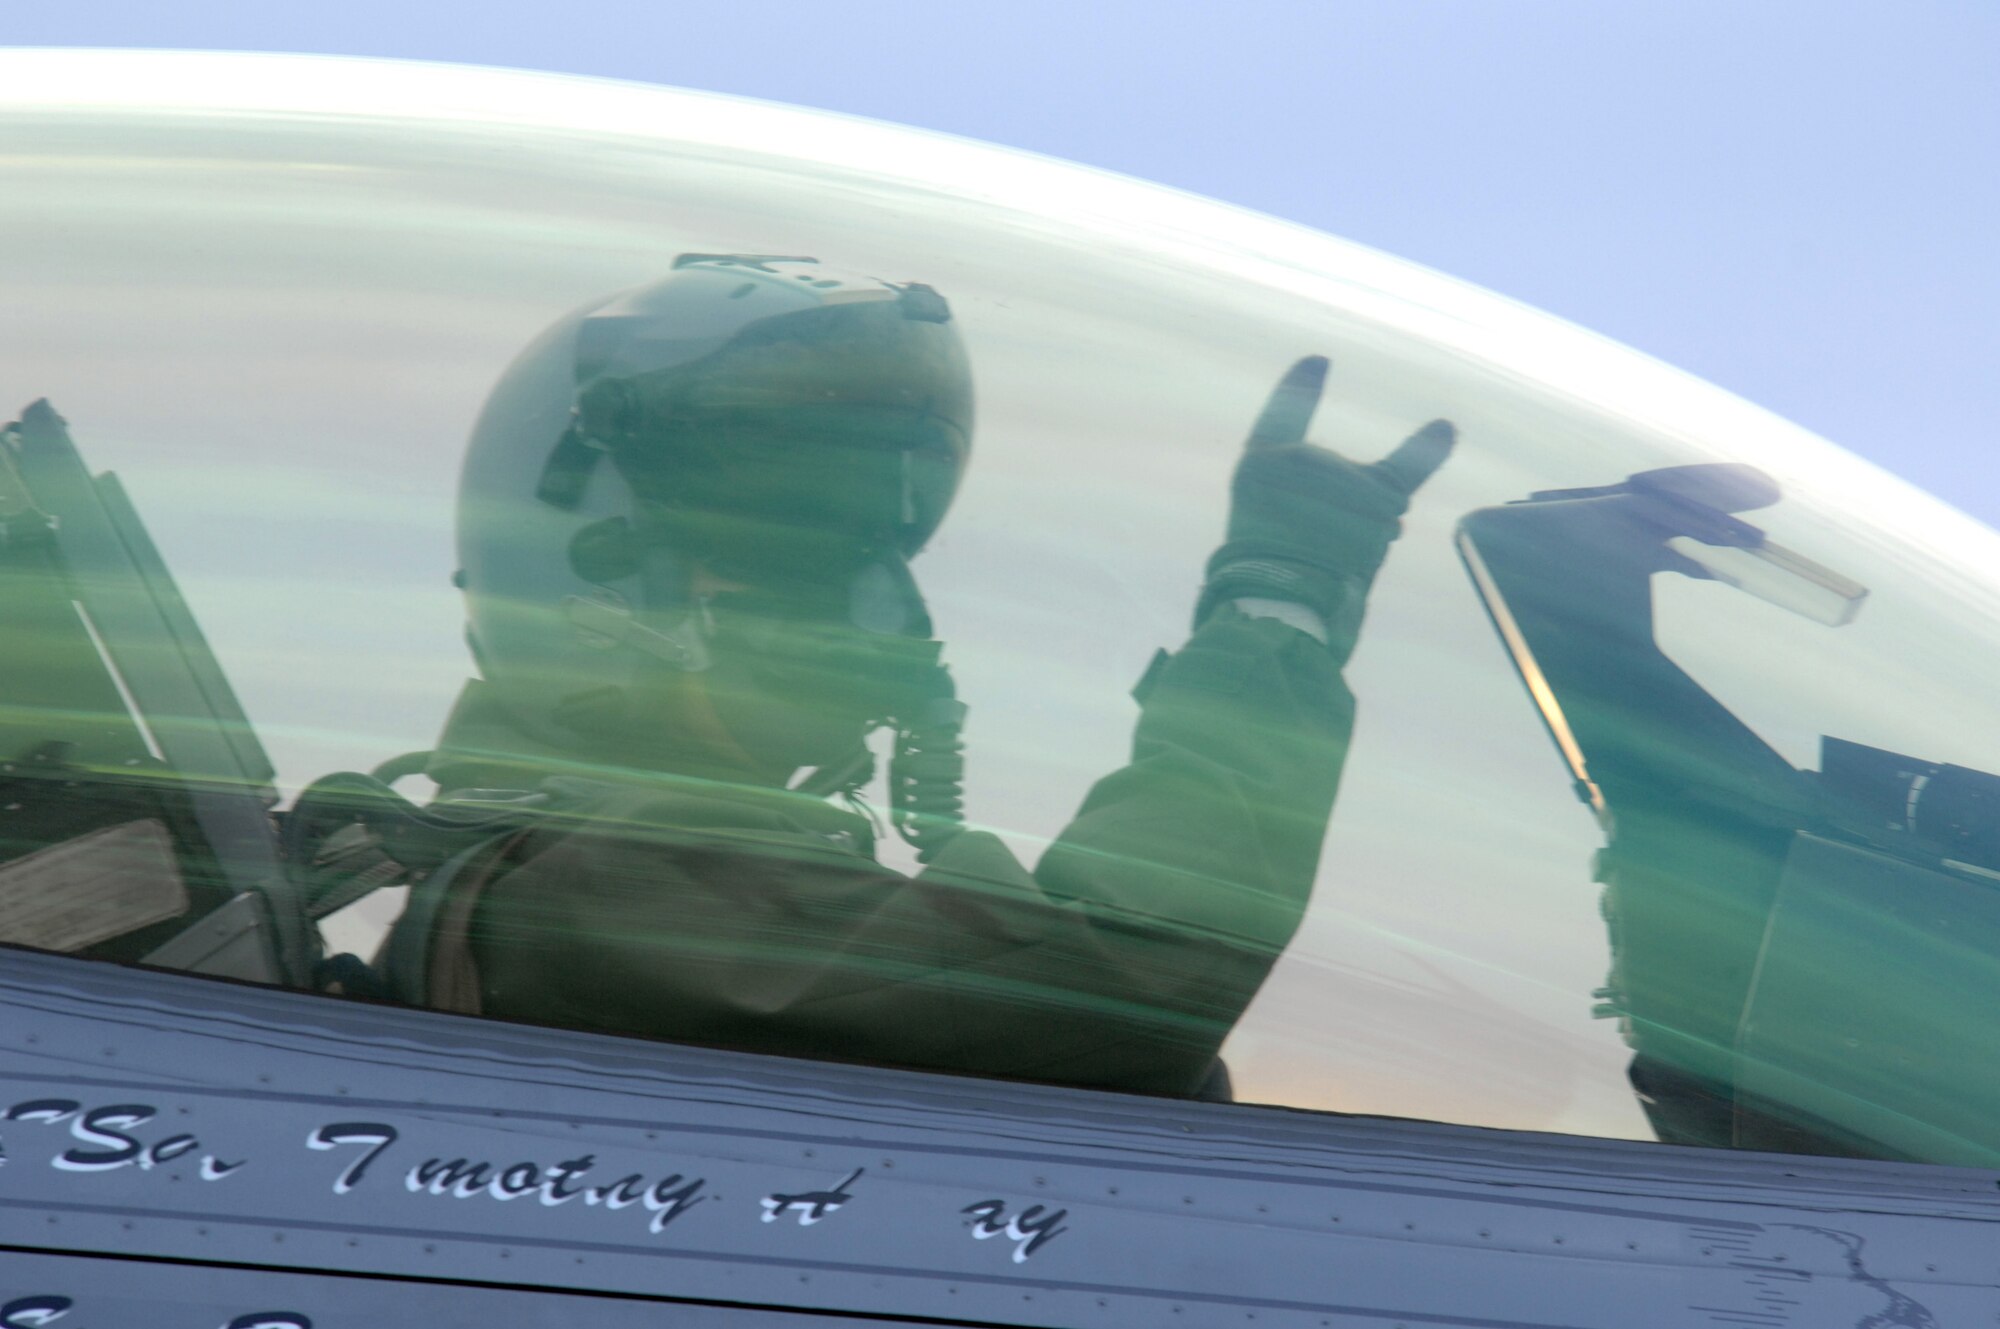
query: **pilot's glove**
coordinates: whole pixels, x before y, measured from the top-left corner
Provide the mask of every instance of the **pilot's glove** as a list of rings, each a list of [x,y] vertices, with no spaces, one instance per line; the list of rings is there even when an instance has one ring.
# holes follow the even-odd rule
[[[1447,458],[1456,439],[1453,425],[1441,419],[1424,426],[1379,462],[1358,465],[1332,451],[1301,441],[1326,368],[1316,359],[1300,362],[1279,386],[1234,474],[1226,541],[1210,559],[1196,614],[1197,626],[1221,604],[1275,602],[1304,606],[1326,628],[1324,639],[1343,657],[1352,647],[1368,590],[1397,534],[1411,496]]]

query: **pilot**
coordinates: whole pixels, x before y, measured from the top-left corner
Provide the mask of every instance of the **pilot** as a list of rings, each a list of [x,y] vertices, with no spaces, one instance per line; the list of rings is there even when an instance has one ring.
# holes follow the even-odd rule
[[[730,1047],[1176,1095],[1227,1093],[1216,1051],[1296,929],[1311,888],[1355,712],[1342,676],[1369,588],[1411,495],[1450,449],[1450,426],[1431,425],[1383,462],[1364,467],[1301,441],[1325,362],[1303,362],[1280,392],[1234,479],[1226,541],[1209,561],[1188,643],[1147,670],[1130,763],[1099,781],[1032,871],[961,815],[961,706],[910,564],[940,526],[971,456],[974,392],[948,302],[931,288],[842,275],[802,259],[688,254],[664,280],[561,320],[506,370],[475,428],[462,477],[459,547],[476,679],[467,685],[426,768],[441,788],[428,818],[492,827],[423,874],[383,953],[390,987],[402,1000],[487,1016]],[[860,793],[875,775],[875,735],[888,755],[889,819],[922,864],[912,877],[882,865]]]

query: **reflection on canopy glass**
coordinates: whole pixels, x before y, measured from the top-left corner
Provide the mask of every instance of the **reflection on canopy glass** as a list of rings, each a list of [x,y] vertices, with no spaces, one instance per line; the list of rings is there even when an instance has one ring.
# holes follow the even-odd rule
[[[1115,1089],[1685,1142],[1991,1163],[2000,1151],[1992,1028],[2000,1027],[2000,788],[1988,670],[2000,624],[1992,534],[1715,390],[1481,293],[1281,224],[1059,165],[873,125],[650,89],[470,71],[371,71],[366,108],[344,62],[218,58],[160,91],[137,55],[14,69],[0,121],[19,184],[0,205],[1,388],[29,404],[0,441],[0,941],[53,951],[601,1033]]]

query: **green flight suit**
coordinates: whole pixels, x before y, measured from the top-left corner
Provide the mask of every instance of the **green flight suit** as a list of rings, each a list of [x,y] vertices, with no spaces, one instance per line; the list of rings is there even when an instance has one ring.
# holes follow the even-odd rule
[[[887,869],[865,853],[866,820],[841,807],[777,790],[639,776],[497,840],[460,866],[429,918],[428,1004],[512,1019],[752,1050],[1175,1095],[1194,1093],[1214,1069],[1217,1050],[1295,931],[1309,898],[1355,710],[1333,651],[1295,627],[1223,608],[1213,613],[1179,653],[1160,656],[1135,694],[1142,703],[1130,764],[1100,780],[1031,873],[989,832],[965,830],[914,878]],[[491,706],[471,684],[432,767],[449,785],[484,782],[479,763],[505,747]]]

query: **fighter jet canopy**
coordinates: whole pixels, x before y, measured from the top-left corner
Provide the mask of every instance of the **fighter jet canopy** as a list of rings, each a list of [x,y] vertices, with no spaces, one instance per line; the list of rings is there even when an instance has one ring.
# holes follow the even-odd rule
[[[0,54],[0,419],[0,793],[0,939],[15,945],[648,1038],[1130,1090],[1578,1134],[1994,1163],[2000,1147],[2000,539],[1827,442],[1701,381],[1501,296],[1293,224],[1082,167],[879,123],[692,92],[522,73],[315,58],[38,51]],[[266,968],[234,971],[188,929],[229,909],[265,910]]]

